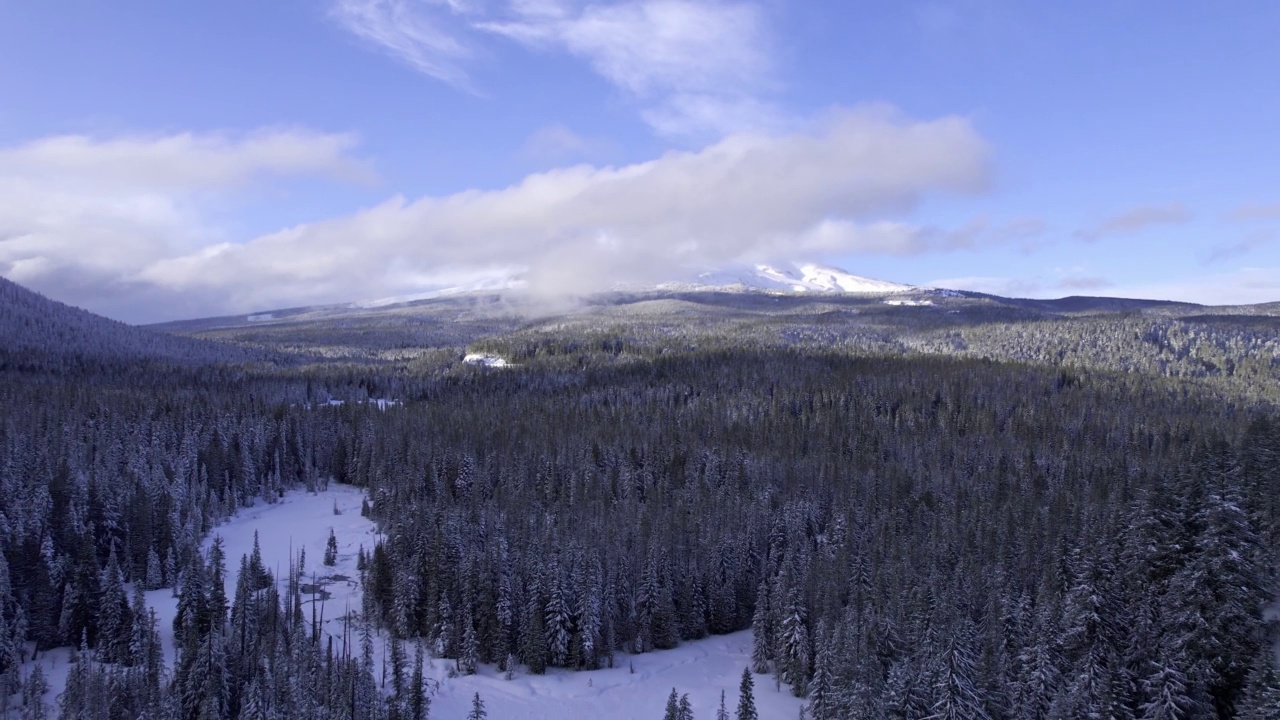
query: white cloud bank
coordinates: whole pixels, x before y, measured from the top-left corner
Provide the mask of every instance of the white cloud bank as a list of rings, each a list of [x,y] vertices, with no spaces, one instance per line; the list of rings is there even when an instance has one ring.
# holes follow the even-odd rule
[[[366,181],[374,176],[368,166],[349,155],[358,139],[347,134],[326,134],[304,129],[274,129],[243,135],[185,133],[165,136],[134,136],[103,140],[80,136],[56,136],[12,147],[0,147],[0,274],[69,302],[83,304],[122,318],[148,318],[164,313],[146,307],[151,301],[168,303],[167,312],[195,311],[201,306],[155,297],[139,274],[152,263],[195,251],[223,238],[208,222],[209,209],[235,194],[253,189],[259,182],[297,176],[325,176],[343,180]]]
[[[972,244],[972,238],[916,228],[883,217],[909,210],[928,192],[979,192],[986,186],[988,147],[964,118],[912,121],[882,107],[834,113],[810,132],[781,135],[737,133],[698,151],[671,152],[649,162],[619,167],[573,166],[533,175],[510,187],[411,200],[398,196],[352,215],[302,224],[241,242],[208,229],[201,199],[212,190],[228,192],[262,175],[324,174],[358,178],[364,167],[347,155],[351,138],[295,131],[233,139],[190,136],[127,141],[51,140],[0,151],[0,217],[0,274],[130,321],[237,312],[420,292],[423,280],[495,267],[527,267],[532,290],[547,295],[587,293],[624,281],[666,280],[673,267],[854,252],[909,254]],[[40,147],[78,147],[67,156],[40,151]],[[97,179],[82,187],[78,179],[86,166]],[[155,161],[143,172],[134,157]]]

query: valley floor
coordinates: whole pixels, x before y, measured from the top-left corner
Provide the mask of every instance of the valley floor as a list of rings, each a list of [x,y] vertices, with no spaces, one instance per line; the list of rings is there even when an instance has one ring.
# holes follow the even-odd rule
[[[750,661],[752,638],[750,630],[686,643],[675,649],[633,656],[618,654],[614,668],[587,672],[551,670],[541,677],[520,672],[510,681],[493,666],[481,666],[476,676],[448,677],[454,661],[440,658],[430,660],[426,671],[434,688],[430,716],[442,720],[462,719],[470,710],[473,695],[478,692],[494,720],[558,720],[562,718],[596,718],[600,720],[655,720],[662,717],[670,690],[688,694],[697,718],[714,718],[722,689],[731,717],[737,704],[740,674]],[[241,556],[251,552],[256,532],[264,564],[279,577],[286,578],[290,556],[306,549],[306,582],[315,586],[314,607],[336,644],[341,642],[345,617],[355,618],[362,603],[356,561],[361,547],[370,552],[379,534],[373,522],[359,514],[364,493],[355,487],[335,485],[317,493],[291,492],[281,502],[243,509],[204,542],[207,550],[214,536],[222,537],[228,565],[227,596],[234,597],[235,572]],[[775,686],[771,676],[756,676],[755,701],[762,720],[783,720],[799,716],[802,700]],[[40,653],[38,660],[52,688],[44,697],[51,710],[66,681],[72,651],[66,647]],[[177,603],[170,588],[146,593],[148,605],[156,610],[168,664],[173,665],[172,623]],[[339,544],[336,564],[328,568],[321,563],[331,528]],[[386,655],[384,636],[375,639],[376,675],[380,680]],[[23,668],[24,677],[31,671],[33,662]]]

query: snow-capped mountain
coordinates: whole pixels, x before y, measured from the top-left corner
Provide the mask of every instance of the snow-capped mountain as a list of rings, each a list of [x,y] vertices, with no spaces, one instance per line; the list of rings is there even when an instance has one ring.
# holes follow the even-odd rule
[[[735,270],[710,271],[698,274],[693,284],[701,288],[714,289],[742,289],[792,293],[822,292],[870,294],[885,294],[900,293],[918,289],[914,286],[857,276],[838,268],[812,263],[796,262],[789,268],[762,264]]]
[[[661,283],[658,290],[703,290],[784,292],[788,293],[817,292],[862,293],[866,295],[887,295],[921,289],[909,285],[862,277],[831,266],[814,263],[793,263],[789,266],[773,265],[753,265],[732,269],[710,270],[696,274],[689,282]]]
[[[844,293],[882,295],[925,290],[914,286],[858,276],[834,267],[808,262],[796,262],[786,266],[760,264],[701,271],[687,269],[672,273],[673,280],[656,283],[615,282],[611,290],[629,292],[683,292],[694,291],[804,293]],[[414,292],[383,298],[358,301],[351,304],[352,308],[371,309],[415,301],[480,293],[495,294],[521,290],[529,286],[524,271],[512,270],[505,274],[482,274]],[[565,288],[571,295],[575,288]]]

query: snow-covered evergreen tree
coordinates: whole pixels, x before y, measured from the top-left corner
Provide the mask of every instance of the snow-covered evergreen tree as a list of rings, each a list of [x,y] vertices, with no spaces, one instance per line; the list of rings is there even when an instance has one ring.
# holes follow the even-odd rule
[[[826,637],[825,627],[820,625],[818,632],[818,641],[815,654],[813,675],[809,683],[807,695],[809,702],[809,714],[812,720],[835,720],[838,716],[838,712],[835,682],[833,649],[831,640]]]
[[[990,716],[986,710],[981,696],[974,682],[975,660],[969,647],[966,630],[964,634],[950,641],[942,658],[934,689],[934,701],[927,720],[989,720]]]
[[[323,557],[323,565],[331,567],[336,565],[338,548],[336,535],[331,528],[328,539],[326,543],[326,548]]]
[[[739,689],[739,699],[735,716],[736,720],[760,720],[754,698],[754,682],[749,668],[744,668],[741,678]]]
[[[1162,663],[1153,668],[1151,674],[1142,680],[1143,690],[1149,699],[1141,707],[1141,720],[1186,720],[1203,715],[1200,705],[1189,692],[1185,676],[1174,663]]]
[[[1236,708],[1238,720],[1280,720],[1280,674],[1271,656],[1271,648],[1264,648],[1257,654],[1250,673],[1245,690]]]
[[[49,684],[45,678],[41,665],[37,663],[21,686],[22,710],[22,720],[48,720],[49,716],[43,697],[50,688]],[[9,695],[2,696],[7,701]]]
[[[679,709],[679,695],[676,689],[673,687],[668,697],[664,713],[663,720],[680,720]]]

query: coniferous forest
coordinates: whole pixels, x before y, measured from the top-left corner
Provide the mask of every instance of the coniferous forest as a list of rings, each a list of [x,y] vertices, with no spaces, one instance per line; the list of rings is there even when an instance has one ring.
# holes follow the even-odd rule
[[[21,671],[34,652],[77,647],[58,711],[65,718],[433,718],[421,652],[410,658],[400,640],[418,639],[465,675],[483,664],[537,675],[552,668],[597,669],[714,634],[753,630],[752,663],[720,716],[753,717],[752,686],[777,686],[804,698],[812,720],[843,718],[1280,718],[1280,684],[1266,608],[1276,600],[1280,555],[1280,416],[1274,403],[1275,323],[1252,329],[1220,359],[1250,374],[1171,372],[1088,361],[1084,341],[1092,333],[1142,360],[1141,317],[1054,320],[994,318],[954,328],[900,327],[901,342],[888,352],[885,326],[782,320],[665,334],[661,325],[563,325],[553,331],[485,325],[481,336],[357,359],[298,342],[298,327],[281,327],[281,342],[178,337],[107,324],[5,285],[0,330],[22,340],[0,346],[0,694],[9,717],[40,718],[41,675]],[[365,604],[343,645],[324,637],[302,605],[299,574],[201,545],[216,525],[246,505],[278,502],[287,490],[331,483],[361,487],[384,539],[360,557]],[[172,667],[140,593],[160,587],[178,595]],[[392,637],[394,683],[375,680],[374,635]],[[499,369],[461,362],[472,345],[517,361]],[[1028,358],[1026,340],[1076,349],[1074,357]],[[694,712],[672,692],[667,715],[684,719]],[[966,336],[964,348],[943,349],[947,334]],[[93,342],[62,343],[66,327]],[[487,713],[477,694],[472,715]]]

